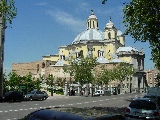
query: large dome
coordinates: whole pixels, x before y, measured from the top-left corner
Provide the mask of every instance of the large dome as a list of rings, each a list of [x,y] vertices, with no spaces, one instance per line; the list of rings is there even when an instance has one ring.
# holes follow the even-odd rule
[[[95,41],[93,40],[98,41],[104,40],[104,34],[101,30],[95,29],[89,29],[81,33],[76,37],[72,43],[75,44],[86,41]]]

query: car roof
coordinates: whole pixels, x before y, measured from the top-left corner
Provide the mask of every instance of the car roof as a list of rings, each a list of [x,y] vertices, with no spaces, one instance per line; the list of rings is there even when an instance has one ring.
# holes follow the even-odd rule
[[[132,100],[141,100],[150,101],[154,101],[150,98],[135,98]]]

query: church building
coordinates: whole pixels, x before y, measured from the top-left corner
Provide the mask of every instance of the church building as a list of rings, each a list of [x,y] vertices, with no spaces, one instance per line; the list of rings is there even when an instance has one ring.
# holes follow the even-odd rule
[[[26,73],[30,73],[35,77],[44,76],[44,80],[49,74],[53,74],[56,78],[60,77],[69,81],[71,77],[68,73],[64,73],[63,68],[64,65],[69,65],[69,61],[75,58],[83,57],[85,58],[90,56],[93,55],[93,57],[97,57],[97,61],[100,65],[104,65],[104,64],[111,68],[116,64],[120,63],[121,62],[126,62],[133,66],[136,72],[131,78],[126,78],[126,79],[123,84],[124,84],[123,89],[125,91],[129,91],[129,89],[132,89],[132,91],[141,90],[139,91],[144,91],[146,82],[145,77],[144,66],[144,62],[145,54],[143,50],[138,51],[135,47],[127,46],[125,46],[125,37],[121,31],[115,27],[111,20],[104,26],[104,30],[102,31],[98,28],[99,22],[92,9],[91,14],[87,19],[86,24],[86,30],[80,33],[69,45],[63,46],[59,46],[59,51],[57,54],[46,56],[42,56],[42,60],[37,61],[28,63],[13,63],[12,66],[12,71],[13,71],[22,76],[28,74]],[[114,83],[112,82],[108,84],[110,85],[109,86],[113,87],[118,85],[118,83]],[[74,80],[73,77],[72,80]]]

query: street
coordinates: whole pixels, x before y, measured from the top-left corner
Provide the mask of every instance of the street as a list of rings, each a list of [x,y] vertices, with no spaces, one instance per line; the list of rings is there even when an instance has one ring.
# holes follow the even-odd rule
[[[116,110],[120,109],[124,110],[125,109],[133,98],[138,97],[143,97],[143,94],[137,94],[131,93],[133,94],[128,94],[114,95],[108,96],[92,97],[74,96],[53,96],[44,101],[27,101],[11,103],[0,103],[0,119],[3,120],[17,120],[22,118],[27,115],[33,111],[46,108],[59,107],[78,107],[82,108],[87,107],[103,107],[110,108],[110,110]],[[123,107],[124,109],[122,109]]]

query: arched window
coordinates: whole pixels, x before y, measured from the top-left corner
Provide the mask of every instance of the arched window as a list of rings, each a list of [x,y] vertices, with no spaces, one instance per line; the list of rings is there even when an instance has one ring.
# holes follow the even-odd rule
[[[83,58],[83,51],[82,49],[79,53],[79,57]]]
[[[100,50],[98,50],[98,57],[100,57]]]
[[[111,33],[109,31],[108,35],[108,38],[111,39]]]
[[[45,63],[43,62],[42,64],[42,68],[45,68]]]
[[[39,64],[37,64],[37,74],[39,70]]]
[[[93,28],[95,28],[94,21],[93,22]]]

